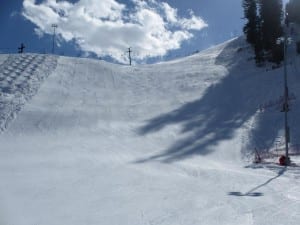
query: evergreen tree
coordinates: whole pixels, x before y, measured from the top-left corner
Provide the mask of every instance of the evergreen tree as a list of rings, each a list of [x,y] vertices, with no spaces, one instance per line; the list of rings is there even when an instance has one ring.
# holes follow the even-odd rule
[[[245,25],[243,29],[244,33],[245,33],[247,42],[251,44],[254,49],[255,55],[255,60],[257,65],[261,65],[261,64],[264,60],[263,52],[263,48],[261,34],[261,22],[260,18],[257,13],[258,9],[257,8],[257,0],[243,0],[243,4],[245,19],[247,19],[247,23]]]
[[[248,20],[243,29],[244,33],[245,33],[247,42],[253,45],[255,45],[257,33],[257,20],[258,22],[257,7],[256,0],[243,0],[243,4],[245,19],[247,19]]]
[[[256,22],[257,26],[256,25],[255,42],[254,46],[255,56],[255,60],[257,65],[260,66],[264,61],[264,50],[263,48],[262,37],[261,22],[259,17],[258,17]]]
[[[272,56],[272,61],[278,65],[280,65],[280,62],[284,60],[284,44],[282,43],[280,44],[278,44],[273,47],[271,52]]]
[[[276,41],[282,34],[283,33],[281,24],[282,18],[282,0],[259,0],[259,7],[261,22],[262,40],[264,49],[268,51],[273,49],[276,45]]]
[[[288,13],[289,19],[290,22],[294,22],[300,24],[300,0],[290,0],[286,5],[286,12]]]
[[[246,36],[247,42],[251,44],[254,48],[256,64],[259,65],[265,60],[265,52],[268,59],[279,64],[283,57],[283,51],[282,46],[277,44],[277,39],[283,35],[282,22],[283,11],[282,10],[282,0],[243,0],[243,5],[245,17],[248,20],[243,29]],[[299,2],[300,0],[293,0]]]

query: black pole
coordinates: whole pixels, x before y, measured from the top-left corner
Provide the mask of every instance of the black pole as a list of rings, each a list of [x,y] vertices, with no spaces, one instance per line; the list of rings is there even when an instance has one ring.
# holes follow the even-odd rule
[[[285,32],[284,37],[284,109],[283,109],[285,116],[284,115],[285,127],[285,165],[289,165],[290,164],[289,153],[289,148],[290,136],[288,122],[288,113],[289,109],[288,100],[289,97],[287,79],[287,43],[287,37]]]
[[[58,27],[57,24],[52,24],[53,30],[53,36],[52,49],[52,54],[54,54],[55,39],[55,29]]]
[[[18,53],[23,53],[24,51],[25,46],[22,42],[21,45],[18,49]]]
[[[132,62],[131,56],[131,52],[132,52],[130,47],[128,48],[129,58],[129,65],[131,65],[131,60]]]

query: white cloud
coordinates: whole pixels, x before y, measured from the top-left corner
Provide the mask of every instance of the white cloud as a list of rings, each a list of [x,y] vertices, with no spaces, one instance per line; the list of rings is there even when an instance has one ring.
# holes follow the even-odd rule
[[[162,6],[165,12],[166,17],[168,21],[173,23],[177,23],[178,20],[177,9],[172,8],[170,5],[164,2],[163,1]]]
[[[42,38],[44,36],[44,32],[40,29],[38,28],[34,28],[34,30],[36,34],[39,38]]]
[[[17,11],[13,11],[12,13],[11,11],[10,17],[12,18],[17,16],[18,14],[18,12]]]
[[[57,33],[61,39],[68,41],[75,40],[81,50],[95,53],[99,56],[111,55],[115,59],[121,62],[125,62],[124,53],[129,46],[134,50],[136,59],[141,60],[150,57],[164,56],[167,51],[180,48],[182,42],[187,40],[193,37],[192,30],[200,30],[208,25],[200,17],[196,16],[191,12],[189,18],[182,18],[178,16],[177,9],[173,8],[167,3],[155,0],[131,0],[134,7],[129,8],[115,0],[80,0],[73,4],[66,1],[47,0],[39,4],[32,0],[24,0],[23,5],[23,11],[22,15],[37,26],[35,30],[36,34],[40,37],[44,34],[52,34],[53,30],[50,24],[58,24]]]

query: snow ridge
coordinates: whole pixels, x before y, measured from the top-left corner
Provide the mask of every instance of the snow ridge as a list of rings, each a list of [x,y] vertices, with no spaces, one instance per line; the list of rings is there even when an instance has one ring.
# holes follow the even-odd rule
[[[16,118],[16,114],[20,111],[27,101],[33,97],[37,92],[42,83],[51,73],[56,67],[57,63],[57,57],[48,55],[28,54],[23,54],[21,55],[10,55],[4,60],[0,66],[0,131],[3,132],[8,126],[11,121]]]

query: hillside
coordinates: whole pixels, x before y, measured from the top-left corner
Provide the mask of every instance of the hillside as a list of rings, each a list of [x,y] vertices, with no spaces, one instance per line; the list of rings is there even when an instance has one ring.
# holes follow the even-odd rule
[[[275,165],[276,158],[268,159],[268,163],[252,165],[254,147],[261,152],[269,152],[282,147],[283,116],[277,103],[283,92],[283,68],[272,70],[270,64],[263,68],[256,68],[251,57],[251,50],[241,37],[183,59],[153,65],[133,66],[122,66],[94,60],[31,54],[13,55],[0,55],[1,102],[0,137],[1,148],[0,153],[0,224],[33,225],[59,225],[63,224],[76,225],[121,225],[161,224],[165,225],[226,224],[297,224],[300,218],[299,156],[291,157],[296,166],[286,168]],[[291,47],[288,71],[290,91],[294,96],[289,117],[291,128],[291,143],[294,147],[299,144],[300,133],[296,127],[300,124],[299,91],[300,78],[297,68],[299,60]],[[297,153],[297,146],[292,150]]]

